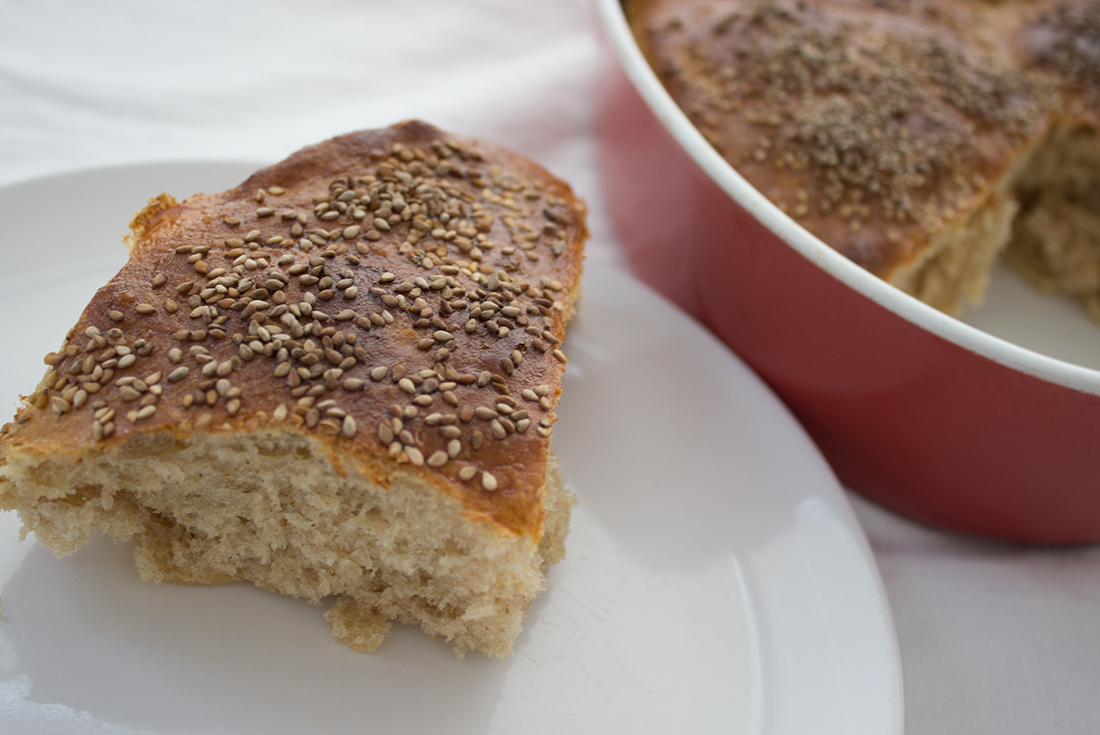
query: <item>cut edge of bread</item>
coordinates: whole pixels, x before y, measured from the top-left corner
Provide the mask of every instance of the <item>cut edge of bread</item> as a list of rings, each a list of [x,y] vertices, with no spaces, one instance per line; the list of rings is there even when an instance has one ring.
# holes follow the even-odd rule
[[[981,303],[990,283],[990,269],[998,257],[1042,291],[1067,295],[1080,300],[1092,318],[1100,322],[1100,131],[1086,125],[1052,126],[1050,133],[1018,158],[1016,164],[995,184],[980,205],[942,228],[916,260],[895,270],[888,278],[889,283],[945,313],[955,315]]]
[[[166,433],[134,435],[124,443],[80,454],[12,453],[0,470],[0,494],[5,508],[19,511],[24,529],[59,556],[75,552],[97,528],[119,541],[134,541],[136,566],[143,580],[189,584],[217,584],[248,580],[259,587],[319,603],[327,597],[337,600],[326,615],[335,636],[357,651],[373,651],[384,639],[393,620],[418,625],[428,634],[450,640],[459,656],[472,649],[497,657],[509,656],[531,601],[546,588],[546,570],[564,556],[564,539],[574,498],[566,488],[552,450],[543,494],[544,518],[541,539],[513,532],[476,513],[408,471],[395,471],[385,488],[356,468],[355,456],[334,454],[332,448],[305,433],[263,431],[193,434],[185,438]]]

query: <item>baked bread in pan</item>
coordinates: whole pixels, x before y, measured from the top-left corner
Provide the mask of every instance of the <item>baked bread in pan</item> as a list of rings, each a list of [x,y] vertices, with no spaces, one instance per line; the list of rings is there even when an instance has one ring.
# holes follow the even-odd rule
[[[231,190],[177,202],[165,193],[151,200],[131,223],[129,262],[92,300],[57,352],[46,355],[47,374],[0,436],[0,507],[19,511],[26,530],[59,555],[73,553],[95,529],[134,543],[137,567],[146,580],[214,584],[244,580],[280,593],[335,603],[326,614],[335,635],[358,651],[376,648],[396,619],[452,641],[458,650],[508,656],[531,600],[546,587],[545,571],[561,558],[573,496],[565,489],[550,443],[565,360],[561,343],[579,294],[586,212],[569,187],[529,160],[490,144],[450,135],[418,121],[382,130],[353,133],[304,149]]]
[[[1097,132],[1100,96],[1100,2],[1074,0],[626,0],[627,13],[639,45],[671,95],[707,139],[756,188],[820,239],[864,268],[939,309],[953,314],[983,297],[991,264],[999,254],[1041,287],[1076,295],[1100,318],[1100,145]]]

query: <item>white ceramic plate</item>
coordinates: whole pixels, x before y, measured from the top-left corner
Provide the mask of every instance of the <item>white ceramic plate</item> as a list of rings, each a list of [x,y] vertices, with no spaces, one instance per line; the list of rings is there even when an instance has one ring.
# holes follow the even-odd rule
[[[832,473],[795,421],[749,369],[699,327],[626,275],[593,265],[585,275],[583,304],[566,343],[570,360],[555,441],[570,485],[580,498],[568,542],[568,558],[552,571],[550,590],[535,602],[511,659],[455,658],[447,644],[399,627],[374,655],[355,654],[329,636],[320,608],[243,585],[191,587],[140,583],[133,569],[130,549],[98,536],[74,556],[59,561],[30,538],[20,543],[15,515],[0,514],[0,732],[56,735],[358,733],[726,733],[899,735],[902,730],[900,667],[889,609],[869,547]],[[0,340],[5,356],[0,388],[5,413],[44,371],[40,356],[57,347],[89,297],[125,260],[117,237],[149,196],[167,190],[178,198],[235,185],[256,167],[250,164],[194,163],[102,169],[27,182],[0,189]]]

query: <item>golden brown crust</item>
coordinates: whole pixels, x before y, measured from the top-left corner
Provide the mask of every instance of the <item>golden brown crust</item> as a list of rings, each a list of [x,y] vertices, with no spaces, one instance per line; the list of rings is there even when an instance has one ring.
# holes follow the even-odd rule
[[[585,231],[583,205],[564,184],[530,161],[492,145],[450,135],[417,121],[382,130],[352,133],[303,150],[257,173],[235,189],[178,203],[166,194],[152,200],[131,224],[131,261],[95,296],[59,351],[47,357],[47,377],[0,436],[0,463],[12,451],[77,455],[127,441],[132,434],[212,432],[278,428],[322,437],[343,456],[352,448],[358,471],[385,487],[398,469],[413,469],[432,485],[463,502],[471,518],[488,518],[504,531],[539,538],[551,428],[565,360],[559,346],[579,289]]]
[[[744,177],[815,235],[868,270],[886,279],[921,256],[931,241],[960,215],[1012,193],[998,190],[1012,166],[1056,125],[1096,124],[1096,90],[1100,88],[1100,57],[1094,52],[1100,32],[1100,4],[1093,2],[968,2],[945,0],[629,0],[626,10],[641,48],[676,101],[711,142]]]

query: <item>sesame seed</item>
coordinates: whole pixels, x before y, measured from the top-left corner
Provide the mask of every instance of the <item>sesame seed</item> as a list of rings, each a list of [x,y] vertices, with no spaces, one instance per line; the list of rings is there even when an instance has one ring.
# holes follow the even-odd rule
[[[425,463],[425,459],[422,452],[417,448],[413,446],[404,446],[403,449],[409,460],[414,466],[423,466]]]
[[[432,467],[442,467],[449,459],[448,452],[441,450],[437,450],[430,455],[427,460],[427,464]]]
[[[487,471],[482,473],[481,480],[482,487],[487,491],[495,491],[498,487],[498,482],[494,475]]]
[[[189,373],[189,368],[185,366],[182,366],[175,369],[167,375],[167,380],[170,382],[177,382],[187,377]]]
[[[468,481],[477,475],[478,470],[472,466],[466,465],[461,468],[458,473],[459,477],[464,481]]]
[[[357,432],[357,426],[354,418],[348,415],[343,418],[341,428],[341,432],[345,437],[350,438],[354,437]]]

